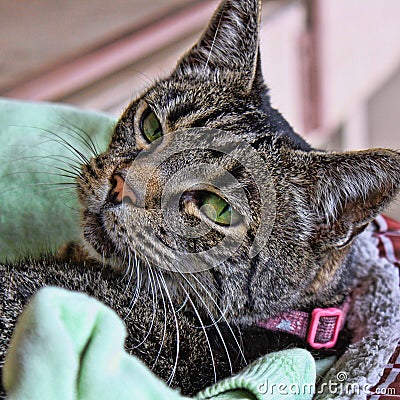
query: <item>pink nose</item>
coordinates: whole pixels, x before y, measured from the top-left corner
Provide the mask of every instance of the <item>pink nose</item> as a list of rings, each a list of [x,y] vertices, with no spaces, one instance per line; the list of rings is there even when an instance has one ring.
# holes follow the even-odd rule
[[[111,182],[112,180],[113,187],[110,192],[109,197],[110,201],[114,204],[118,205],[125,201],[132,204],[135,204],[137,200],[137,196],[125,182],[125,181],[119,174],[113,174]]]

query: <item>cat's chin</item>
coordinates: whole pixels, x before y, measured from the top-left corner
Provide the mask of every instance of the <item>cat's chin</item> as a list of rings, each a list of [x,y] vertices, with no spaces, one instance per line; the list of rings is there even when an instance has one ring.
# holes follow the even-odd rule
[[[84,240],[82,244],[85,252],[88,256],[89,260],[93,260],[95,263],[99,263],[103,266],[108,266],[114,270],[124,272],[126,268],[125,263],[124,265],[123,259],[115,254],[109,253],[100,253],[101,249],[97,249],[90,243]]]
[[[113,242],[103,223],[100,215],[90,214],[86,214],[84,219],[83,232],[83,241],[85,249],[91,257],[102,263],[113,264],[119,259],[119,252],[117,247]]]

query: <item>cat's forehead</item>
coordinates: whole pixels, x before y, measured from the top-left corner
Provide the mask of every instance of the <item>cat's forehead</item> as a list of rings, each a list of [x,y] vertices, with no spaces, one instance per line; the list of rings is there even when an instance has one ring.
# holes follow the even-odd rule
[[[219,82],[214,79],[193,75],[184,76],[176,75],[170,77],[159,81],[149,90],[144,94],[142,98],[155,108],[162,112],[167,112],[174,111],[174,114],[178,114],[178,111],[205,111],[211,109],[224,109],[223,105],[235,106],[235,104],[245,104],[249,102],[247,98],[246,101],[232,82]]]

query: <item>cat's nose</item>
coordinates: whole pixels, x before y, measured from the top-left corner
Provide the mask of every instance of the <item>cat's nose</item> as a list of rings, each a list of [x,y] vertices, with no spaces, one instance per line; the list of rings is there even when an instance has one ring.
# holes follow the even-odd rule
[[[133,190],[126,183],[124,179],[119,174],[114,174],[111,179],[112,184],[113,186],[109,193],[108,197],[110,202],[116,205],[120,205],[123,201],[132,204],[136,204],[137,200],[137,197]]]

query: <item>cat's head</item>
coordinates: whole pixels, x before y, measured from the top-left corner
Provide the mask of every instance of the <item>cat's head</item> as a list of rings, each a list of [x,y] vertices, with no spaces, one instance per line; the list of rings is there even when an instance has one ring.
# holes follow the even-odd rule
[[[108,260],[117,267],[132,268],[138,280],[137,264],[157,286],[168,288],[176,298],[188,295],[205,308],[224,310],[228,318],[249,322],[288,309],[335,303],[341,300],[346,289],[352,241],[396,194],[400,187],[400,154],[389,149],[342,153],[315,151],[295,133],[280,113],[271,107],[260,66],[259,39],[261,0],[224,0],[200,40],[180,61],[170,76],[157,82],[127,108],[117,124],[108,150],[82,167],[82,174],[78,179],[80,200],[83,207],[83,235],[88,249],[100,260]]]

